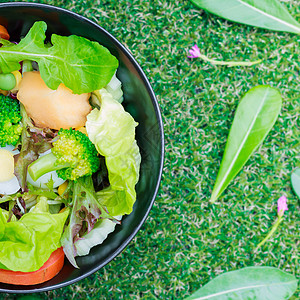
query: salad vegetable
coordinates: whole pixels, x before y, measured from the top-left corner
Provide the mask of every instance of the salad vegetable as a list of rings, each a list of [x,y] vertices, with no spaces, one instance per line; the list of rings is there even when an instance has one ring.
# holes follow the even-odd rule
[[[0,146],[3,147],[6,145],[16,145],[20,137],[22,130],[20,123],[21,120],[20,107],[19,101],[3,95],[0,95]]]
[[[45,174],[56,170],[59,177],[65,180],[75,180],[86,175],[91,175],[97,171],[99,167],[99,160],[97,151],[94,145],[85,134],[79,131],[76,131],[72,129],[61,129],[57,135],[58,139],[54,142],[50,153],[39,158],[29,165],[28,171],[32,179],[35,181],[40,177]]]
[[[4,26],[0,25],[0,38],[7,40],[9,40],[10,36],[7,31],[7,30]]]
[[[73,208],[70,216],[70,220],[68,225],[64,232],[62,237],[61,242],[64,248],[65,253],[67,257],[74,267],[78,267],[75,260],[75,256],[78,254],[75,243],[79,240],[84,240],[85,234],[90,233],[94,226],[97,222],[101,223],[103,219],[109,219],[114,220],[114,218],[110,216],[106,209],[99,202],[96,196],[91,176],[85,176],[80,178],[72,183],[73,187],[72,206]]]
[[[49,213],[49,206],[47,202],[47,198],[42,196],[39,199],[34,209],[29,212],[24,214],[20,220],[12,219],[8,222],[9,218],[9,215],[1,209],[0,212],[0,238],[1,236],[0,243],[1,250],[0,257],[0,268],[15,271],[30,272],[38,270],[48,259],[53,251],[60,247],[60,239],[66,219],[69,213],[67,208],[63,213],[53,214]]]
[[[25,272],[15,271],[0,269],[0,282],[11,284],[24,285],[32,285],[41,283],[49,280],[59,273],[63,266],[64,262],[64,252],[62,246],[52,253],[50,257],[42,267],[36,271],[32,272]]]
[[[63,84],[60,84],[56,90],[53,90],[46,86],[46,85],[41,77],[40,72],[37,71],[23,72],[23,77],[20,83],[18,93],[18,99],[24,106],[28,115],[34,122],[36,126],[43,128],[49,128],[58,130],[62,128],[67,129],[71,127],[78,127],[85,126],[86,118],[87,114],[93,109],[89,103],[90,93],[79,94],[73,94],[73,92]]]
[[[0,83],[1,81],[0,88],[2,90],[7,90],[5,91],[12,90],[16,85],[16,79],[13,73],[6,73],[4,74],[0,74]]]
[[[45,32],[47,25],[43,22],[36,22],[25,37],[17,44],[0,38],[0,87],[1,75],[13,72],[17,82],[7,92],[7,96],[0,96],[0,155],[10,173],[15,172],[8,177],[0,173],[0,246],[2,250],[0,254],[0,281],[15,284],[35,284],[53,278],[62,266],[61,256],[55,254],[62,245],[65,254],[71,264],[78,268],[75,257],[88,254],[92,247],[102,243],[107,236],[121,221],[123,215],[131,213],[136,199],[135,185],[138,181],[141,157],[135,138],[135,128],[137,124],[129,113],[125,111],[121,103],[123,99],[122,85],[116,76],[118,61],[107,49],[95,42],[76,36],[65,37],[52,34],[51,43],[45,44]],[[11,175],[17,183],[14,189],[2,190],[11,180]],[[20,68],[20,61],[22,66],[19,80],[15,75]],[[28,278],[20,277],[20,272]]]
[[[45,44],[46,37],[45,32],[47,28],[47,23],[40,21],[35,23],[24,38],[17,44],[12,43],[8,44],[0,40],[0,43],[5,43],[6,45],[0,48],[0,65],[1,73],[8,73],[20,69],[19,61],[28,60],[37,62],[43,79],[47,86],[53,90],[57,89],[62,82],[76,94],[88,93],[101,88],[107,85],[116,71],[118,64],[117,59],[109,53],[108,49],[95,42],[90,41],[82,37],[72,35],[67,37],[54,34],[51,37],[51,44]]]
[[[106,89],[102,89],[95,92],[99,100],[101,105],[100,109],[95,108],[87,117],[86,129],[89,137],[94,144],[99,153],[105,157],[106,165],[108,172],[110,186],[98,192],[97,196],[102,204],[106,206],[108,210],[113,216],[117,216],[131,213],[134,202],[136,197],[135,188],[139,175],[139,168],[141,159],[138,147],[135,140],[135,128],[137,124],[131,116],[124,109],[122,105],[118,102],[108,93]]]

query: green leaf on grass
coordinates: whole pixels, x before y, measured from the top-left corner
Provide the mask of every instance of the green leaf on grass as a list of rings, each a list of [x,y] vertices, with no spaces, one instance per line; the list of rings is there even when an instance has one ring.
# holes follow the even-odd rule
[[[195,5],[214,14],[218,15],[218,16],[232,21],[249,25],[277,31],[283,31],[300,34],[300,25],[290,14],[284,5],[277,0],[202,0],[191,0]]]
[[[277,118],[281,108],[282,99],[278,90],[268,86],[258,86],[248,91],[241,100],[237,108],[227,141],[222,161],[213,190],[210,202],[215,202],[231,181],[243,167],[252,154],[264,140],[266,136],[273,126]]]
[[[298,168],[294,170],[291,176],[291,181],[293,189],[295,193],[298,197],[300,200],[300,168]]]
[[[238,300],[242,299],[261,300],[283,300],[288,299],[293,295],[297,288],[297,279],[292,275],[272,267],[247,267],[236,271],[232,271],[221,275],[212,280],[186,299],[184,300],[204,300],[208,299],[213,300]]]

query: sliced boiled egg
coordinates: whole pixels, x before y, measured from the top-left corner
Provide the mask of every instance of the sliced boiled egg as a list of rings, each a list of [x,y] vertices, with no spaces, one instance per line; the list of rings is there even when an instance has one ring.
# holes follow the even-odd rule
[[[20,153],[20,152],[15,146],[11,145],[6,145],[6,146],[1,148],[0,146],[0,150],[1,149],[7,150],[13,154],[14,155],[16,155]]]
[[[0,176],[0,182],[4,182],[12,179],[14,175],[14,159],[13,154],[9,151],[5,149],[0,149],[0,163],[1,167]]]
[[[4,194],[9,195],[16,193],[20,188],[19,182],[14,174],[14,159],[13,155],[14,155],[13,151],[14,147],[10,145],[2,148],[0,148],[0,194]]]

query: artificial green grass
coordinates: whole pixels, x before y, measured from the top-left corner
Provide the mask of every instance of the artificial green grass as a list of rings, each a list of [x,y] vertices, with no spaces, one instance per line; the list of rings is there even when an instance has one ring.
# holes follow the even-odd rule
[[[300,84],[299,77],[300,37],[295,35],[273,32],[232,23],[199,10],[188,1],[153,0],[69,1],[31,1],[51,4],[72,10],[89,18],[104,27],[129,48],[146,73],[157,95],[163,115],[166,143],[166,155],[162,184],[154,206],[145,224],[124,252],[106,266],[91,276],[73,285],[46,293],[36,294],[42,299],[183,299],[216,276],[226,271],[254,265],[274,266],[299,276],[299,201],[290,188],[290,174],[299,164],[300,156],[299,131],[299,100]],[[208,203],[224,149],[228,133],[238,102],[246,91],[259,84],[268,84],[279,89],[283,97],[283,106],[278,120],[262,145],[214,205]],[[208,57],[225,60],[249,60],[264,59],[261,64],[250,67],[216,67],[197,59],[187,59],[188,50],[196,43]],[[287,195],[289,211],[285,213],[284,220],[272,238],[256,254],[253,250],[264,237],[276,219],[276,201],[282,195]],[[298,1],[282,1],[296,18],[300,20],[300,9]],[[0,299],[19,299],[17,295],[1,294]],[[300,299],[299,291],[292,299]]]

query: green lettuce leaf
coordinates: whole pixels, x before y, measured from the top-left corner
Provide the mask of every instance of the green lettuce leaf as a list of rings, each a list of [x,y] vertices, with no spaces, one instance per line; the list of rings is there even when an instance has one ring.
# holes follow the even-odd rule
[[[60,241],[64,225],[69,213],[68,209],[58,214],[49,214],[48,209],[47,199],[42,196],[35,208],[21,217],[20,220],[12,222],[6,222],[8,215],[6,211],[0,209],[0,268],[8,269],[15,271],[30,272],[38,270],[48,259],[53,251],[54,251],[61,246]]]
[[[135,140],[135,128],[138,124],[134,120],[130,114],[126,112],[121,104],[115,100],[106,89],[100,89],[94,93],[99,99],[101,105],[100,109],[95,108],[87,117],[86,127],[89,138],[95,144],[96,148],[101,155],[105,157],[106,164],[109,178],[110,186],[107,188],[96,193],[99,200],[105,206],[112,217],[131,213],[136,197],[135,186],[138,181],[141,158],[138,146]]]
[[[116,222],[109,219],[102,219],[104,220],[99,220],[91,231],[83,236],[83,238],[79,239],[75,242],[75,246],[77,251],[77,255],[82,256],[89,254],[91,248],[97,245],[102,244],[109,234],[114,231],[117,224]]]
[[[0,48],[0,68],[2,73],[8,73],[20,69],[19,62],[25,60],[35,61],[38,63],[41,76],[48,87],[55,90],[62,82],[76,94],[91,92],[107,85],[110,81],[118,66],[118,61],[114,56],[110,54],[109,50],[99,44],[100,43],[90,41],[82,37],[72,35],[67,37],[54,34],[51,37],[51,46],[45,44],[47,24],[44,21],[34,22],[34,24],[26,36],[17,45],[13,44],[5,45]]]

